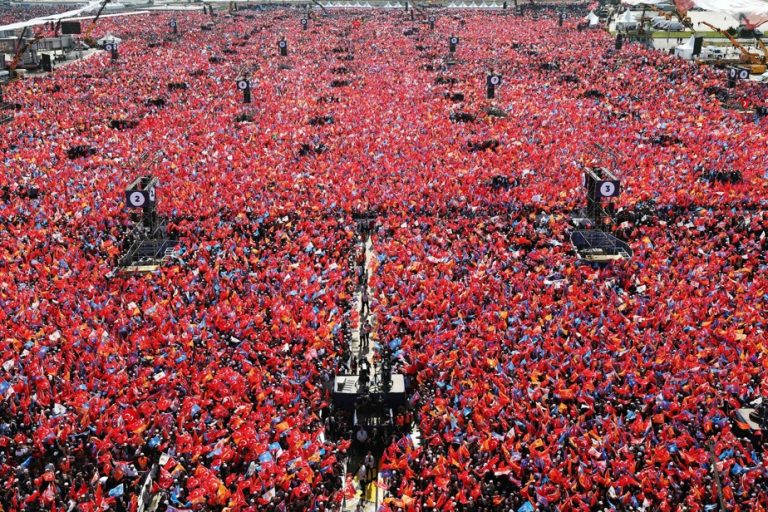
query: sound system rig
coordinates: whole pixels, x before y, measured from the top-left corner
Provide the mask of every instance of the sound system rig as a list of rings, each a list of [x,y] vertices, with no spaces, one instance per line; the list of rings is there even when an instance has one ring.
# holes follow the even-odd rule
[[[745,68],[734,66],[729,66],[726,71],[727,73],[727,88],[735,88],[737,80],[749,80],[750,76],[750,71]]]
[[[701,53],[704,38],[701,36],[697,36],[695,37],[694,38],[694,46],[692,54],[692,56],[699,56]]]
[[[157,199],[156,190],[159,184],[158,178],[150,176],[141,176],[131,183],[125,192],[125,204],[128,209],[140,212],[140,219],[128,234],[125,244],[128,248],[120,258],[118,265],[119,269],[125,272],[147,272],[155,270],[174,254],[174,248],[179,241],[168,237],[166,220],[156,213]]]
[[[113,61],[117,60],[119,56],[118,51],[118,44],[117,42],[113,40],[114,41],[107,42],[104,46],[105,51],[110,52],[111,58],[112,62]]]
[[[455,36],[451,36],[449,39],[449,51],[450,53],[454,53],[456,51],[456,47],[459,43],[459,38]]]
[[[628,244],[610,233],[609,214],[602,205],[603,200],[610,200],[619,196],[621,191],[620,181],[612,172],[604,168],[594,167],[585,170],[584,177],[584,184],[587,194],[587,208],[574,215],[573,220],[576,229],[570,234],[570,240],[576,253],[581,260],[592,263],[605,264],[611,261],[631,258],[633,253]]]
[[[236,81],[237,88],[243,92],[243,103],[247,104],[251,102],[251,90],[256,88],[256,84],[255,80],[249,79],[245,77],[239,77]]]
[[[495,97],[496,88],[500,86],[502,81],[502,76],[493,72],[488,74],[486,78],[486,82],[487,98],[490,99],[496,98]]]
[[[53,70],[53,66],[52,59],[50,54],[45,53],[41,55],[41,67],[44,72],[52,72]]]

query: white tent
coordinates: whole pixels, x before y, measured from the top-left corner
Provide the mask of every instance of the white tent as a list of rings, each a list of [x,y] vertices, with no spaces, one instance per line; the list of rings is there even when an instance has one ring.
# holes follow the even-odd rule
[[[113,35],[108,33],[103,37],[97,40],[97,44],[102,47],[107,43],[116,43],[120,44],[123,40]]]
[[[689,60],[693,58],[693,54],[695,38],[694,36],[691,36],[687,42],[682,45],[680,45],[675,48],[675,55],[678,57]]]
[[[638,23],[631,11],[627,10],[616,20],[616,30],[633,30],[637,28]]]
[[[586,18],[587,22],[588,20],[589,27],[597,27],[599,24],[600,20],[598,16],[597,16],[592,10]]]

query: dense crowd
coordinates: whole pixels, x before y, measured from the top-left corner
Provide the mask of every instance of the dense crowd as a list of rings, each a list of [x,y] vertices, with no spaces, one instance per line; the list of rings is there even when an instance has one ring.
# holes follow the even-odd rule
[[[501,12],[439,11],[434,29],[401,11],[315,12],[305,32],[299,11],[281,10],[212,17],[201,12],[131,16],[101,20],[93,35],[114,34],[123,39],[116,62],[104,52],[49,74],[5,87],[6,100],[23,105],[11,123],[0,126],[3,189],[0,208],[0,504],[4,510],[136,510],[139,487],[154,464],[160,467],[152,489],[167,493],[161,510],[329,510],[349,494],[341,463],[351,443],[325,435],[330,378],[347,360],[348,329],[360,319],[349,303],[357,285],[355,213],[375,212],[371,313],[377,321],[370,343],[389,346],[409,383],[421,444],[404,437],[394,440],[381,459],[388,486],[384,510],[711,510],[716,501],[711,445],[728,510],[768,509],[768,468],[765,448],[735,435],[729,419],[734,409],[767,394],[766,375],[768,121],[749,112],[767,102],[764,85],[741,83],[726,91],[724,75],[636,45],[614,52],[612,38],[602,31],[577,31],[575,16],[558,28],[556,12],[534,11],[521,18]],[[634,258],[601,269],[578,263],[568,242],[570,212],[585,205],[582,171],[592,165],[613,168],[623,181],[614,230],[634,248]],[[158,208],[181,243],[173,261],[148,275],[114,271],[132,215],[124,207],[124,188],[145,173],[159,177]],[[486,100],[485,77],[492,70],[504,78],[494,100]],[[253,78],[252,104],[244,104],[235,79]],[[461,37],[452,63],[446,60],[449,35]],[[289,56],[278,56],[279,38],[288,41]],[[180,34],[172,35],[167,22],[177,19]]]
[[[83,4],[76,4],[72,4],[40,5],[5,5],[0,8],[0,26],[6,25],[31,19],[49,16],[61,13]]]

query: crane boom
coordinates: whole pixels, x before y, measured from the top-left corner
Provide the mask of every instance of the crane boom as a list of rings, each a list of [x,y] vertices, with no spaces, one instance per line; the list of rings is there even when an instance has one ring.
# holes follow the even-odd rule
[[[89,38],[97,22],[104,10],[106,6],[106,4],[110,2],[110,0],[103,0],[97,13],[92,22],[86,31],[85,38]]]
[[[705,21],[699,22],[714,30],[728,38],[731,43],[734,47],[738,49],[742,56],[742,60],[749,63],[754,64],[759,64],[759,58],[752,54],[731,35],[727,32]]]
[[[311,0],[313,4],[317,5],[323,10],[324,14],[328,14],[328,12],[326,8],[320,3],[316,0]]]
[[[768,61],[768,48],[762,40],[762,38],[757,37],[756,39],[758,47],[763,51],[766,60]]]
[[[9,68],[10,77],[15,79],[16,73],[16,69],[23,56],[24,52],[32,45],[44,37],[43,31],[42,31],[37,34],[35,34],[33,38],[19,45],[13,58],[10,63]],[[26,27],[22,32],[22,38],[26,31]]]
[[[20,35],[16,42],[15,47],[17,50],[23,43],[23,39],[26,34],[27,30],[29,27],[28,26],[24,26]]]

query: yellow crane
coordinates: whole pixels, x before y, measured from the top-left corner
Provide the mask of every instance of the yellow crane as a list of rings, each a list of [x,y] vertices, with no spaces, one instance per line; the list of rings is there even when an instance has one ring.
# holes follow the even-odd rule
[[[740,54],[739,62],[750,71],[751,74],[761,74],[766,72],[766,62],[768,57],[764,55],[758,55],[751,53],[729,33],[707,22],[699,22],[714,30],[729,39],[729,40],[734,47],[739,50]]]
[[[111,0],[103,0],[98,11],[96,15],[92,21],[83,37],[84,41],[91,46],[93,46],[93,41],[91,38],[91,34],[93,31],[97,22],[104,10],[106,6]]]
[[[35,43],[44,37],[44,35],[42,31],[34,35],[32,39],[24,41],[24,36],[26,33],[28,27],[24,27],[17,43],[17,49],[15,54],[9,65],[9,75],[11,79],[16,79],[16,70],[23,57],[24,52]]]
[[[757,45],[763,52],[764,56],[764,61],[768,61],[768,48],[765,44],[760,37],[756,37]]]

